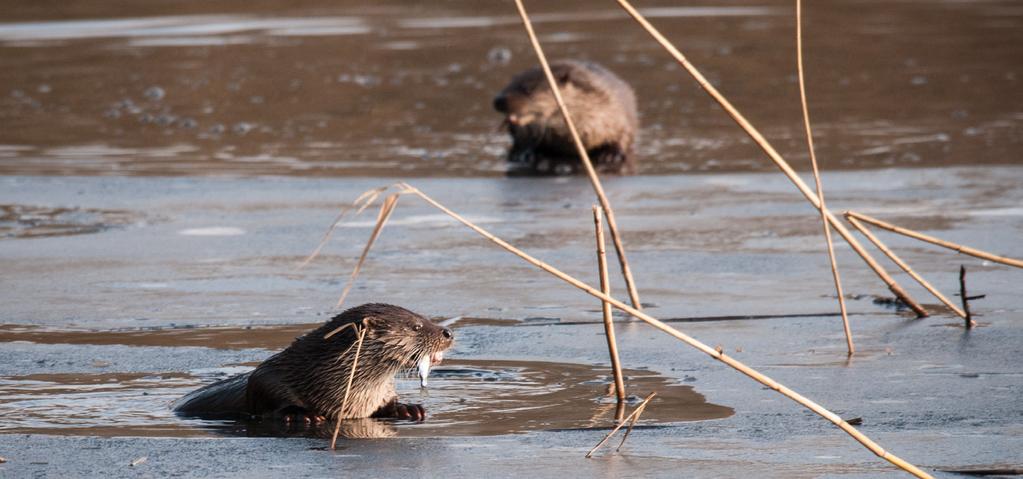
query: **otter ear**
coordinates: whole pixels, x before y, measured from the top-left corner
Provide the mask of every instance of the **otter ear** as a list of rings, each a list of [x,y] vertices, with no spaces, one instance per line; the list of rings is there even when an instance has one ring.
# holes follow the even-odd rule
[[[563,65],[560,65],[552,67],[552,73],[557,82],[561,85],[568,83],[571,79],[571,68],[567,67]]]
[[[374,328],[375,324],[378,320],[378,318],[371,316],[367,316],[362,319],[361,326],[365,329],[370,330]]]

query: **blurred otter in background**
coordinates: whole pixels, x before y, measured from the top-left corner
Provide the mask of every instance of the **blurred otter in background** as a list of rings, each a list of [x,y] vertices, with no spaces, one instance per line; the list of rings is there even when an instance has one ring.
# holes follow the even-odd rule
[[[632,149],[638,128],[638,117],[635,95],[631,87],[613,73],[596,63],[572,60],[551,62],[551,69],[577,130],[595,169],[599,172],[628,174],[634,172],[635,164]],[[542,69],[537,67],[519,73],[493,100],[494,108],[506,116],[504,123],[513,139],[513,144],[506,155],[511,167],[508,174],[566,175],[580,172],[583,168],[572,138]]]

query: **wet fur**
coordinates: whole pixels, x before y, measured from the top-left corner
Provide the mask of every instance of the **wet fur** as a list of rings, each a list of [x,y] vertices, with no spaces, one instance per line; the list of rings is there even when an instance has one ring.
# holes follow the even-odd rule
[[[635,168],[633,147],[638,129],[638,117],[635,95],[631,87],[613,73],[596,63],[571,60],[563,60],[551,64],[552,71],[582,141],[596,169],[601,172],[632,173]],[[581,171],[581,160],[543,72],[540,68],[533,68],[517,75],[494,99],[494,108],[507,116],[504,123],[514,142],[506,157],[513,166],[525,168],[534,174],[571,174]]]
[[[386,417],[393,416],[395,407],[399,406],[394,385],[394,374],[415,367],[420,358],[448,349],[453,342],[449,331],[406,309],[386,304],[366,304],[345,311],[315,330],[296,339],[289,347],[266,360],[253,370],[203,387],[185,396],[174,405],[174,411],[183,415],[207,417],[250,417],[297,414],[328,419],[343,418]],[[356,327],[349,327],[325,340],[325,335],[347,324],[365,326],[367,330],[346,408],[340,411],[352,364],[357,336]]]

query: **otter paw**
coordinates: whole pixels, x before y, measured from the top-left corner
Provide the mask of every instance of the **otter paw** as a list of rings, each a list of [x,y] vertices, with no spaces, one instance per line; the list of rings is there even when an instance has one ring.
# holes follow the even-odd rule
[[[508,153],[508,162],[520,165],[532,165],[536,160],[536,153],[531,149],[526,149],[516,150],[514,149]]]
[[[377,418],[383,418],[404,419],[418,421],[423,421],[426,417],[426,412],[422,405],[416,404],[404,404],[396,401],[392,401],[378,410],[372,417]]]
[[[395,408],[395,418],[400,419],[405,419],[417,421],[423,421],[426,417],[426,412],[422,405],[416,404],[406,404],[396,403]]]
[[[598,148],[590,154],[590,155],[598,169],[609,171],[614,171],[620,168],[629,161],[627,154],[615,145]]]
[[[321,424],[326,421],[325,417],[321,415],[311,413],[303,408],[293,406],[280,409],[276,414],[285,425],[316,425]]]

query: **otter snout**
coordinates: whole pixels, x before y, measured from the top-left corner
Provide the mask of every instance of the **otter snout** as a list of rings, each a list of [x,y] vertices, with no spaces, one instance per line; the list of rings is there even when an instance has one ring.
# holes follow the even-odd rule
[[[508,108],[507,97],[503,95],[499,95],[493,99],[493,108],[499,112],[507,114],[508,112]]]

